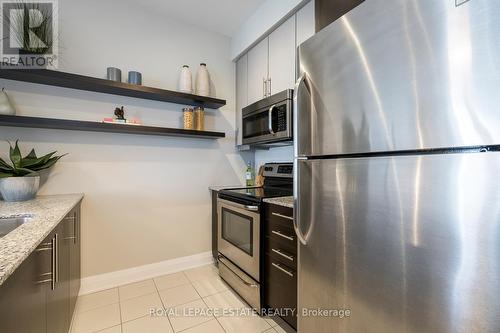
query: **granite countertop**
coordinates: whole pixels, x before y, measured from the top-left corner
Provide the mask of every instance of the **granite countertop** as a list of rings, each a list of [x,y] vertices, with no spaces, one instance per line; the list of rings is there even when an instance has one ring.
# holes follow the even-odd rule
[[[294,207],[293,196],[286,196],[288,197],[269,198],[264,199],[264,202],[282,206],[290,208],[292,208]]]
[[[33,216],[32,220],[18,227],[0,239],[0,285],[2,285],[5,281],[36,248],[49,234],[58,224],[83,198],[83,194],[70,194],[66,195],[39,196],[32,200],[24,202],[12,203],[0,201],[0,217],[29,214]]]

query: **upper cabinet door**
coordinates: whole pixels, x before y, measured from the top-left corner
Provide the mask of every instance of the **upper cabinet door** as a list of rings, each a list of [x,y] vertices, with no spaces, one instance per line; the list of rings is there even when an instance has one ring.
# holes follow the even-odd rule
[[[273,94],[280,92],[286,89],[293,89],[295,83],[296,49],[295,26],[295,14],[286,21],[273,32],[269,36],[269,80],[270,87],[269,91]]]
[[[253,47],[248,53],[248,104],[251,104],[265,97],[266,93],[264,81],[268,80],[268,66],[269,42],[268,38],[266,38]]]
[[[315,34],[315,0],[311,0],[310,2],[298,11],[296,15],[297,23],[297,36],[296,34],[297,42],[297,47]]]
[[[249,55],[245,54],[237,61],[236,66],[236,115],[237,137],[237,146],[242,145],[242,109],[248,105],[248,56]]]
[[[311,1],[296,13],[296,18],[297,22],[296,29],[296,37],[297,47],[315,34],[315,0],[311,0]],[[298,79],[302,73],[300,66],[299,67],[300,62],[297,55],[297,74],[296,79]]]

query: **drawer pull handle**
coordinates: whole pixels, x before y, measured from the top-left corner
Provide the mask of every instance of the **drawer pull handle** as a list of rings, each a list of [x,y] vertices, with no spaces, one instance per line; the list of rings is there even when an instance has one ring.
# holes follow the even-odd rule
[[[42,248],[38,248],[34,251],[37,252],[52,251],[52,247],[40,247]]]
[[[291,221],[295,220],[294,219],[293,217],[288,216],[273,212],[272,211],[272,215],[282,218],[287,219]]]
[[[272,233],[276,235],[291,241],[294,241],[294,237],[290,236],[288,236],[278,231],[273,230]]]
[[[36,284],[40,284],[51,283],[53,282],[53,279],[45,279],[47,280],[36,281]]]
[[[285,269],[278,264],[272,263],[273,266],[281,271],[286,274],[290,276],[290,277],[294,277],[293,273]]]
[[[294,261],[294,257],[290,255],[286,254],[280,250],[278,249],[274,249],[273,247],[272,251],[277,254],[293,262]]]

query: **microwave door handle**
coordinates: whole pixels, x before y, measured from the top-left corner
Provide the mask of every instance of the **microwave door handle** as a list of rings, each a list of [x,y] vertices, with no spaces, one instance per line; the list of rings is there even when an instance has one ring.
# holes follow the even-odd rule
[[[270,107],[268,113],[268,125],[269,133],[273,135],[275,134],[274,129],[273,131],[273,126],[272,115],[274,110],[276,106],[277,105],[274,105]]]

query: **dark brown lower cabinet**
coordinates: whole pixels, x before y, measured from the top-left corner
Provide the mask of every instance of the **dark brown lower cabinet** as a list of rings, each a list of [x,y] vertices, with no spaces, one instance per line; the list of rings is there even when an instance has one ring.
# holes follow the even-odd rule
[[[47,332],[56,333],[67,333],[70,325],[70,317],[69,313],[70,309],[69,296],[69,272],[70,256],[69,243],[68,239],[70,235],[70,226],[66,218],[58,225],[54,232],[56,248],[56,254],[57,262],[55,268],[55,282],[54,289],[50,288],[47,292]]]
[[[71,211],[47,237],[0,287],[0,333],[68,333],[80,284],[80,207],[78,206]]]
[[[218,191],[214,190],[211,190],[212,212],[212,254],[215,262],[217,263],[218,261],[218,220],[217,205]]]
[[[297,241],[293,226],[293,209],[277,205],[265,204],[264,235],[264,301],[267,308],[280,313],[282,318],[291,326],[296,329],[297,324]]]
[[[38,281],[47,277],[42,275],[42,264],[44,252],[33,252],[0,287],[0,332],[5,333],[37,333],[45,331],[46,323],[46,286]]]
[[[78,205],[68,217],[69,217],[68,223],[70,224],[71,234],[69,238],[69,253],[70,258],[69,265],[69,276],[70,310],[70,321],[74,311],[78,294],[80,289],[81,273],[81,225],[80,221],[81,209]]]

